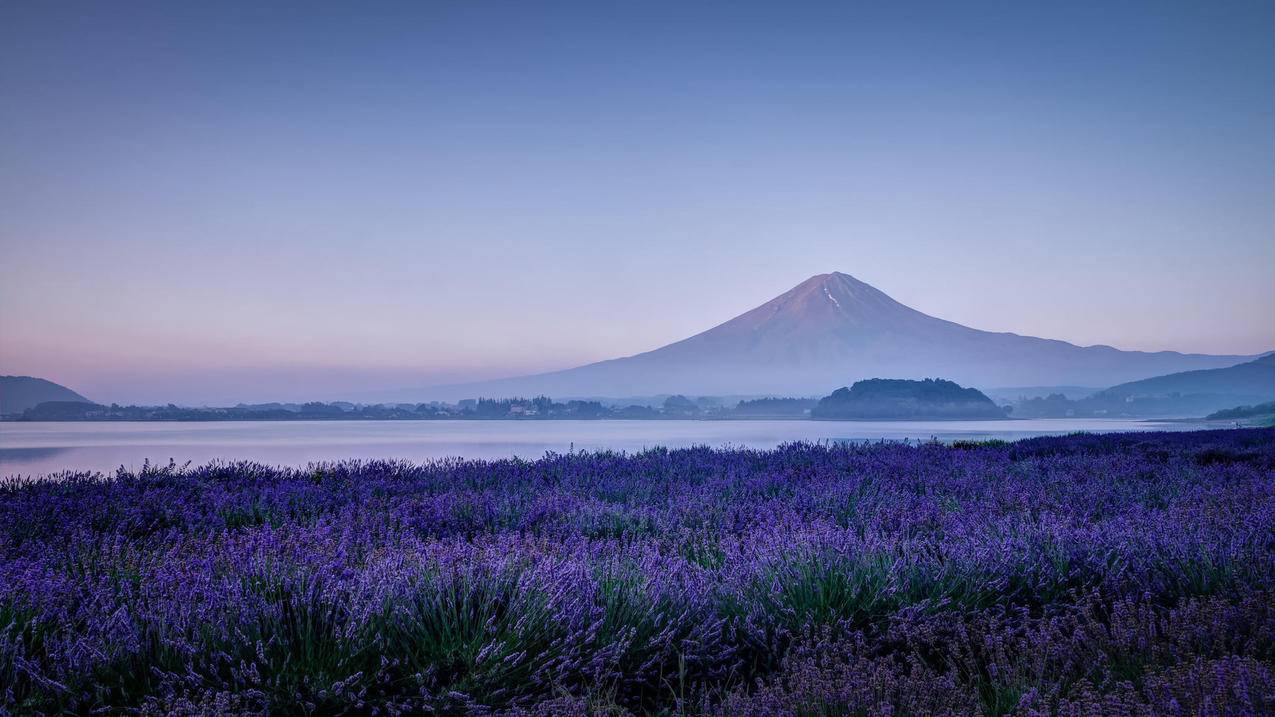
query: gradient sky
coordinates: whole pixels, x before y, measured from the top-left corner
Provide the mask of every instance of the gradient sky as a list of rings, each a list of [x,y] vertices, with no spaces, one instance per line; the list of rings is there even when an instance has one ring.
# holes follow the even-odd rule
[[[236,3],[51,2],[0,3],[0,373],[46,376],[100,401],[204,403],[320,398],[553,369],[653,348],[717,324],[820,272],[846,271],[919,310],[971,326],[1136,349],[1250,354],[1275,345],[1275,2],[898,4],[588,2]]]

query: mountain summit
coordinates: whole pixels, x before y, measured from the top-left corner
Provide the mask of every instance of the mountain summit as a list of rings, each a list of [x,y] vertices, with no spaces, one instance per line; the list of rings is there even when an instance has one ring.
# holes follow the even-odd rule
[[[940,377],[975,386],[1079,385],[1104,386],[1178,371],[1226,367],[1253,357],[1123,351],[1107,346],[1082,347],[1062,341],[978,330],[924,314],[900,303],[879,290],[845,273],[814,275],[783,294],[716,327],[664,347],[636,355],[533,376],[446,387],[426,392],[430,398],[546,394],[554,396],[627,396],[672,393],[817,395],[861,379]]]
[[[814,276],[766,303],[716,327],[665,348],[700,344],[706,342],[737,342],[743,339],[751,347],[792,349],[794,345],[825,344],[836,338],[855,342],[865,334],[913,324],[928,317],[897,302],[873,287],[842,272]]]

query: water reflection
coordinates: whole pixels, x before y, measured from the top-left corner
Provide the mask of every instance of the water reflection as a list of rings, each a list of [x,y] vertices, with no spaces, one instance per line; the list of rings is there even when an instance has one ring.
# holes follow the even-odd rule
[[[9,448],[0,447],[0,465],[7,466],[19,466],[26,463],[45,461],[59,455],[67,454],[73,449],[62,447],[43,447]]]
[[[138,469],[147,461],[153,464],[248,460],[277,466],[350,459],[403,459],[416,462],[455,456],[475,458],[538,457],[549,451],[598,450],[637,451],[657,446],[680,447],[696,445],[769,448],[791,441],[929,440],[1006,439],[1084,431],[1096,432],[1192,429],[1199,424],[1085,419],[1051,419],[1043,420],[916,422],[750,421],[359,421],[148,423],[0,423],[0,476],[35,476],[69,471],[113,471],[117,468]]]

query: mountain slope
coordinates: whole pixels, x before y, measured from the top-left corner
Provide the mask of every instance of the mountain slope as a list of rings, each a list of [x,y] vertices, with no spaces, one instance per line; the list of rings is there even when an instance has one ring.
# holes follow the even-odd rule
[[[1235,364],[1252,357],[1122,351],[1106,346],[1081,347],[1061,341],[977,330],[918,312],[845,273],[817,274],[769,302],[702,333],[649,352],[540,375],[431,389],[420,393],[421,397],[448,399],[465,397],[544,393],[553,396],[606,396],[672,393],[813,395],[865,378],[911,378],[940,377],[975,386],[1052,385],[1107,385],[1184,370],[1218,368]]]
[[[1225,395],[1246,398],[1275,398],[1275,354],[1270,354],[1252,361],[1221,369],[1196,370],[1155,377],[1114,386],[1103,393],[1121,396],[1140,396],[1178,394],[1187,395],[1198,394]]]
[[[1225,368],[1180,372],[1121,384],[1077,400],[1068,400],[1059,395],[1022,401],[1014,408],[1014,415],[1020,417],[1114,417],[1137,418],[1198,417],[1221,410],[1261,403],[1275,399],[1275,353],[1249,362]]]
[[[0,414],[17,414],[40,403],[51,401],[67,401],[90,402],[86,398],[68,388],[44,379],[25,376],[0,376]]]

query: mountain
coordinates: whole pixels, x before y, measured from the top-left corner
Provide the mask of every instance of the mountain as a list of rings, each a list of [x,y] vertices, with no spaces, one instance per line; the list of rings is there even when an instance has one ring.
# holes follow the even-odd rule
[[[1178,371],[1226,367],[1253,357],[1123,351],[1107,346],[1082,347],[1061,341],[977,330],[921,313],[896,301],[875,288],[842,272],[814,276],[774,299],[707,331],[652,351],[546,374],[429,389],[416,394],[421,398],[455,399],[478,396],[547,395],[558,397],[683,393],[690,394],[818,395],[860,379],[881,377],[917,379],[940,376],[968,386],[1058,385],[1103,386]]]
[[[1221,410],[1275,399],[1275,353],[1241,364],[1225,368],[1180,372],[1121,384],[1075,401],[1058,394],[1019,402],[1014,409],[1015,417],[1123,417],[1140,418],[1163,417],[1197,417]]]
[[[25,376],[0,376],[0,415],[19,414],[25,410],[44,402],[59,401],[90,402],[86,398],[68,388],[41,378]]]
[[[1186,371],[1126,383],[1111,387],[1102,393],[1120,396],[1150,396],[1175,394],[1188,395],[1218,395],[1249,399],[1275,399],[1275,354],[1269,354],[1255,360],[1220,369]]]
[[[855,382],[851,388],[840,388],[818,402],[811,412],[812,418],[851,420],[949,419],[1005,419],[1005,412],[977,389],[963,387],[951,381],[927,379],[920,381],[893,379],[871,379]]]
[[[1199,416],[1223,409],[1275,400],[1275,354],[1270,354],[1252,361],[1220,369],[1186,371],[1117,385],[1094,396],[1090,401],[1117,400],[1130,409],[1140,409],[1143,415],[1154,415],[1146,409],[1156,407],[1158,415]]]

